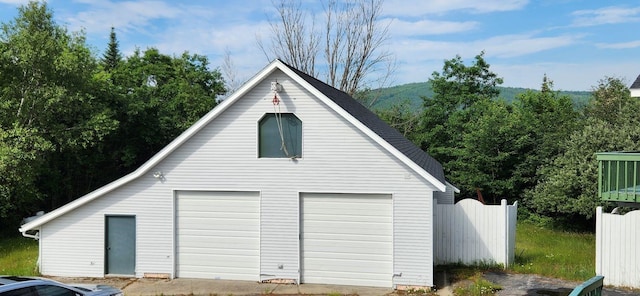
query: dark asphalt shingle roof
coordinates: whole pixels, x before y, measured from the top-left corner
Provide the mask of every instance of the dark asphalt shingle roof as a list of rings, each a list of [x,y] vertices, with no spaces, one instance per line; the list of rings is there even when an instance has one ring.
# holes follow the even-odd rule
[[[633,83],[630,88],[633,89],[640,89],[640,74]]]
[[[365,107],[346,93],[335,88],[305,73],[282,62],[285,65],[318,90],[346,111],[411,160],[443,184],[445,184],[445,179],[442,165],[432,157],[403,136],[402,134],[382,120],[374,113]]]

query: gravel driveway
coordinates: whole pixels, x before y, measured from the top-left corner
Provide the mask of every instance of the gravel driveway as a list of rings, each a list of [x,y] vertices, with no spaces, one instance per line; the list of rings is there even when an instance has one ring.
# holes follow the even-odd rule
[[[496,294],[499,295],[537,295],[560,296],[566,296],[580,283],[528,274],[516,274],[493,272],[483,274],[485,279],[501,286],[503,289]],[[602,295],[611,296],[640,295],[640,291],[634,291],[617,288],[611,288],[605,287]]]

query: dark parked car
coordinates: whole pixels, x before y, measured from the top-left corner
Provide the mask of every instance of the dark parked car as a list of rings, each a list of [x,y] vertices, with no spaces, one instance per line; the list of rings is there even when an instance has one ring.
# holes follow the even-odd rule
[[[0,296],[124,296],[122,291],[114,287],[106,285],[68,285],[51,280],[42,278],[30,277],[6,276],[0,276]]]

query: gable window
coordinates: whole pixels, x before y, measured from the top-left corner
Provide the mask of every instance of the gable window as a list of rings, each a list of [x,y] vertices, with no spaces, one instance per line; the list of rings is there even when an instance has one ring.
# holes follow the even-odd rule
[[[259,121],[259,157],[268,158],[298,158],[302,156],[302,125],[300,120],[292,113],[268,113]]]

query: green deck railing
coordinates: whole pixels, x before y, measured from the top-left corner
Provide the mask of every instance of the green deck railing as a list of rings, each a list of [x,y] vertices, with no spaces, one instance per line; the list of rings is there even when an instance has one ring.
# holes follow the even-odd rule
[[[575,287],[569,295],[570,296],[602,296],[603,282],[604,276],[596,276]]]
[[[599,198],[603,200],[610,201],[634,203],[640,202],[640,152],[604,152],[602,153],[596,153],[596,158],[598,162],[598,190]]]

